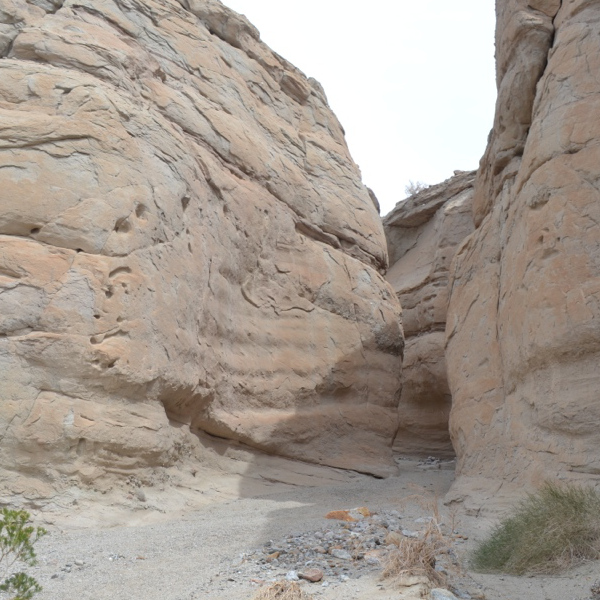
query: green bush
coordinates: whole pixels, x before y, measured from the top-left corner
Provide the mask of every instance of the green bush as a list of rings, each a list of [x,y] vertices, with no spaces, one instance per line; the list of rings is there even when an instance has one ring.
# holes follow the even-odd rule
[[[546,483],[537,493],[530,495],[516,507],[515,513],[497,526],[487,540],[480,544],[471,557],[471,565],[474,570],[484,572],[500,572],[517,575],[554,573],[588,559],[600,558],[600,494],[592,488],[563,484]]]
[[[41,537],[47,533],[43,528],[30,526],[30,515],[26,511],[5,509],[0,512],[0,567],[2,574],[1,578],[0,591],[11,594],[11,600],[29,600],[42,589],[35,579],[23,572],[16,572],[16,567],[22,564],[32,566],[36,564],[36,557],[33,545]]]

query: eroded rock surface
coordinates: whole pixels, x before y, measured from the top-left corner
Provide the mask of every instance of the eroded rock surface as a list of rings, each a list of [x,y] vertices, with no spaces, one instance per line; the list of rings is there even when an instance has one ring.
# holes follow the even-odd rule
[[[384,219],[391,266],[387,276],[402,305],[406,343],[403,367],[403,385],[400,404],[400,426],[394,445],[396,451],[403,454],[446,456],[453,454],[448,428],[448,423],[451,401],[444,354],[446,317],[448,300],[448,274],[451,262],[457,247],[473,230],[472,209],[473,187],[476,172],[457,172],[454,177],[438,185],[432,186],[399,203]]]
[[[19,474],[19,492],[40,496],[75,479],[91,483],[111,472],[126,474],[140,468],[169,466],[199,451],[195,432],[205,432],[293,458],[384,475],[394,470],[390,449],[396,426],[402,340],[397,299],[381,274],[389,262],[378,212],[346,147],[343,131],[327,104],[323,89],[265,46],[248,20],[212,0],[0,0],[0,431],[0,460],[7,486]]]
[[[494,129],[476,184],[474,213],[479,227],[459,249],[455,264],[447,328],[448,344],[447,360],[454,405],[451,418],[452,437],[458,454],[459,490],[499,488],[492,478],[512,484],[536,483],[545,478],[585,477],[600,475],[600,405],[597,392],[600,382],[600,252],[598,247],[600,215],[600,120],[600,83],[595,75],[600,67],[600,5],[585,0],[551,1],[502,0],[498,2],[497,49],[499,94]]]

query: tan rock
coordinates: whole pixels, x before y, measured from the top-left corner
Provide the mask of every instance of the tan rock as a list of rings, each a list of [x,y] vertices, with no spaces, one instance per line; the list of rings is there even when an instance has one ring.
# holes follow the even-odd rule
[[[550,478],[563,477],[588,479],[590,474],[600,474],[600,403],[596,400],[600,376],[597,367],[600,351],[600,266],[597,228],[600,212],[595,183],[600,175],[598,114],[600,83],[589,75],[598,65],[600,6],[580,0],[568,3],[505,1],[498,2],[498,51],[499,99],[494,130],[478,179],[475,210],[480,226],[457,253],[447,327],[448,345],[447,357],[453,401],[451,424],[460,477],[454,493],[479,487],[485,494],[497,484],[490,481],[496,477],[518,488]],[[520,132],[508,141],[507,131]],[[504,150],[497,144],[504,138]]]
[[[384,563],[385,559],[385,554],[383,550],[379,549],[369,550],[365,552],[364,559],[367,564],[373,565],[380,566]]]
[[[201,459],[202,445],[195,433],[203,432],[293,458],[383,475],[395,472],[390,446],[396,427],[402,341],[398,302],[381,274],[388,262],[381,221],[347,149],[341,126],[328,106],[321,87],[263,45],[254,26],[215,0],[77,1],[28,3],[23,0],[0,0],[1,35],[12,36],[0,65],[0,389],[1,467],[59,487],[143,468],[164,468],[183,460]]]
[[[326,519],[346,521],[347,522],[357,522],[367,517],[371,516],[369,509],[365,507],[360,507],[352,509],[347,509],[331,511],[325,515]]]
[[[324,572],[318,568],[311,568],[299,573],[298,572],[298,577],[313,583],[316,583],[322,580],[324,576]]]
[[[401,575],[394,580],[394,585],[403,600],[421,600],[428,597],[432,586],[431,582],[427,578],[423,576]]]
[[[484,217],[491,212],[495,199],[500,193],[505,182],[514,178],[518,170],[532,120],[532,108],[535,98],[537,84],[545,69],[550,48],[552,44],[554,29],[551,16],[539,10],[530,8],[526,0],[497,0],[497,17],[498,21],[496,38],[497,74],[498,94],[494,124],[490,141],[480,164],[480,171],[475,186],[474,203],[474,217],[476,225],[480,225]],[[532,4],[547,6],[552,3],[539,1]]]
[[[453,455],[448,428],[451,396],[447,378],[444,354],[445,337],[444,333],[448,299],[448,271],[456,248],[473,229],[471,205],[475,172],[463,172],[441,184],[427,188],[399,204],[383,221],[392,265],[387,276],[401,303],[406,341],[403,368],[403,385],[400,403],[400,426],[394,442],[394,449],[402,454],[445,456]]]
[[[538,10],[542,12],[548,16],[554,18],[556,15],[561,5],[561,0],[529,0],[528,7]]]

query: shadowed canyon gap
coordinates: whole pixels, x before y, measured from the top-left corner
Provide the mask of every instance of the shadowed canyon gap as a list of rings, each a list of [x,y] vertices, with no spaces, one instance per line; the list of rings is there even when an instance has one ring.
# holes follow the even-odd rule
[[[456,176],[441,184],[429,187],[397,205],[383,220],[388,244],[391,266],[386,276],[396,293],[403,309],[403,320],[406,343],[403,366],[403,384],[399,410],[401,417],[399,430],[394,443],[395,452],[405,454],[444,457],[453,456],[453,451],[448,429],[451,396],[446,372],[445,351],[445,330],[448,299],[448,273],[456,248],[473,229],[472,207],[474,172],[457,172]]]

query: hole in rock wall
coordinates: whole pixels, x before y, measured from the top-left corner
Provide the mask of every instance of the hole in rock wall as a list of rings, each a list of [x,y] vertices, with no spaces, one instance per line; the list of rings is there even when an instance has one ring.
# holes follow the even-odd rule
[[[142,204],[138,204],[136,208],[135,213],[138,218],[144,218],[145,215],[147,211],[146,207]]]
[[[131,230],[131,226],[127,218],[122,218],[117,221],[115,225],[114,230],[118,233],[126,233],[130,231]]]

